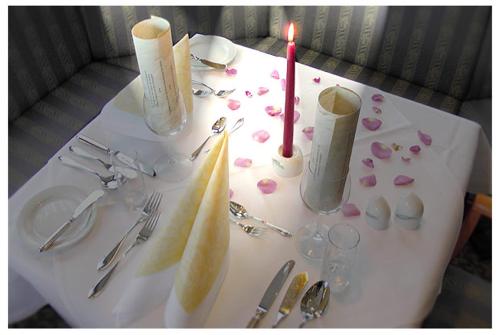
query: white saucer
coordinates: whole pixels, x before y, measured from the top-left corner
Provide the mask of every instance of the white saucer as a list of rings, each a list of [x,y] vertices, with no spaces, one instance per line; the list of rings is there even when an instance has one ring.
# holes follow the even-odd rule
[[[80,203],[85,199],[88,194],[75,186],[64,185],[49,188],[33,196],[25,205],[18,217],[16,224],[17,231],[19,236],[29,249],[38,252],[39,247],[63,224],[72,216],[73,212]],[[95,222],[96,208],[95,204],[84,212],[72,223],[68,229],[57,241],[51,251],[62,250],[75,244],[87,235]]]
[[[235,45],[228,39],[218,36],[197,34],[190,39],[190,50],[192,54],[200,58],[209,60],[216,63],[228,65],[233,61],[236,56],[237,52]],[[192,59],[191,63],[192,69],[199,70],[211,70],[212,68]]]

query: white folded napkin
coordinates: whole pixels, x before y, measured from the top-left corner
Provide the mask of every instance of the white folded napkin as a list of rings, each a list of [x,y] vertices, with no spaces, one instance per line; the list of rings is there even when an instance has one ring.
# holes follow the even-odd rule
[[[141,259],[135,275],[126,289],[124,295],[115,307],[113,312],[118,326],[126,326],[134,320],[145,315],[155,307],[166,302],[164,322],[166,327],[201,327],[208,316],[224,278],[227,268],[229,237],[229,205],[228,156],[228,136],[225,132],[213,147],[186,190],[175,211],[164,221],[160,225],[140,254]]]

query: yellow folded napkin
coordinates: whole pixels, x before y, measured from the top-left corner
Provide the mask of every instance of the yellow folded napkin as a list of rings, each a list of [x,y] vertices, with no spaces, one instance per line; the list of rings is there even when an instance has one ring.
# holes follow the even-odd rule
[[[186,190],[178,205],[171,215],[162,215],[169,218],[161,223],[141,253],[141,262],[136,274],[114,311],[118,325],[125,325],[144,315],[153,308],[167,301],[164,314],[166,327],[201,327],[207,318],[222,283],[227,267],[227,262],[229,239],[229,216],[228,206],[229,202],[228,161],[228,135],[224,132],[213,147]]]

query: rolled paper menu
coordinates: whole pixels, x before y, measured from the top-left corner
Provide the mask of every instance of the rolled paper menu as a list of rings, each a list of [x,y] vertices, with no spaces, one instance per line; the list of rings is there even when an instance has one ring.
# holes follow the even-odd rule
[[[185,114],[185,107],[180,94],[177,79],[172,43],[171,28],[168,21],[160,17],[153,16],[136,24],[132,29],[132,35],[142,83],[144,90],[144,106],[146,123],[154,131],[160,134],[167,134],[174,133],[183,127],[183,114]]]
[[[301,193],[303,200],[309,208],[316,212],[328,213],[337,210],[341,204],[346,180],[349,170],[349,165],[361,104],[361,99],[355,92],[339,86],[327,88],[319,94],[317,111],[315,117],[315,123],[314,134],[309,163],[303,177]]]
[[[124,294],[113,310],[117,326],[125,326],[149,313],[158,306],[164,304],[164,323],[166,327],[203,327],[224,279],[228,263],[229,229],[229,188],[228,165],[228,136],[226,132],[212,149],[188,187],[174,211],[160,225],[141,251],[139,264],[134,276],[124,291]]]

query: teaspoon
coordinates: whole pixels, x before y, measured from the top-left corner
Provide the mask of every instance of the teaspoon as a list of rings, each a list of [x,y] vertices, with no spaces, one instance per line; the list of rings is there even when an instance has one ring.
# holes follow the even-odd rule
[[[329,302],[330,292],[329,284],[325,281],[319,281],[312,285],[305,294],[301,301],[301,312],[303,316],[304,320],[299,326],[299,328],[303,328],[306,323],[310,321],[318,318],[322,316]]]
[[[204,146],[208,141],[210,138],[223,132],[225,128],[226,124],[226,118],[224,117],[220,117],[212,126],[212,134],[206,138],[204,142],[193,152],[190,158],[191,161],[193,161],[197,158]]]
[[[263,224],[268,226],[279,233],[283,236],[288,237],[292,237],[292,233],[291,233],[283,228],[279,227],[268,222],[260,218],[250,215],[244,206],[240,204],[233,201],[230,201],[230,212],[236,217],[242,219],[253,219]]]

